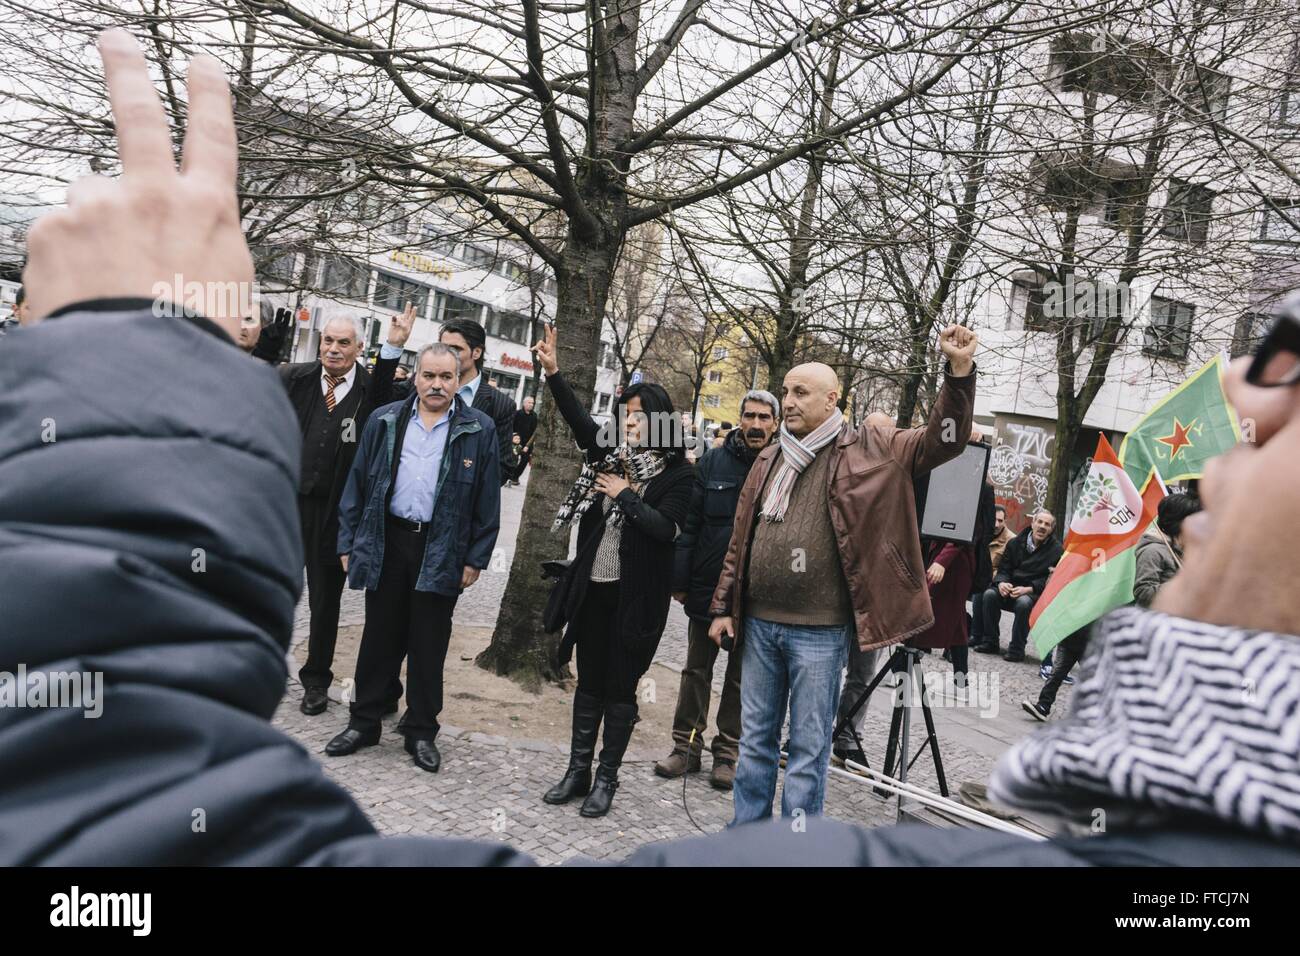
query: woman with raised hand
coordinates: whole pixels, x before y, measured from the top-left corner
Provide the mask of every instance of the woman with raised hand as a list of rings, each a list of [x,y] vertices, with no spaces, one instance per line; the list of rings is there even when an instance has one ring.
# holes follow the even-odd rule
[[[563,804],[585,795],[581,816],[598,817],[607,813],[618,785],[617,775],[637,717],[636,688],[652,662],[668,615],[674,563],[674,541],[685,518],[692,490],[692,468],[686,460],[680,421],[665,390],[656,383],[637,383],[623,390],[616,401],[613,428],[600,428],[559,372],[555,329],[550,325],[534,349],[556,404],[585,456],[582,472],[559,509],[553,530],[566,530],[575,518],[578,522],[577,552],[560,587],[565,588],[563,607],[568,625],[559,649],[559,663],[566,664],[576,646],[578,682],[575,694],[570,762],[563,778],[542,797],[548,804]],[[591,772],[597,732],[603,718],[604,739],[594,780]]]

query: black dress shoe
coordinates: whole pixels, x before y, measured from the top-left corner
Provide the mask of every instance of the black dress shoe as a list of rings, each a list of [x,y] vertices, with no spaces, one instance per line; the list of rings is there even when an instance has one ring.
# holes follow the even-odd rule
[[[435,773],[439,771],[441,760],[440,753],[434,741],[421,739],[415,740],[408,738],[404,749],[413,756],[415,765],[425,771]]]
[[[325,688],[315,687],[305,687],[304,692],[304,697],[300,707],[301,712],[306,715],[313,716],[324,712],[327,708],[328,696]]]
[[[1006,661],[1016,663],[1024,662],[1026,656],[1022,653],[1017,654],[1015,653],[1009,652],[1003,655],[1003,659]]]
[[[1000,647],[996,644],[984,643],[974,647],[973,649],[976,653],[987,654],[1000,654]]]
[[[330,756],[338,756],[349,755],[364,747],[373,746],[379,742],[379,733],[367,734],[353,728],[349,728],[333,738],[326,746],[324,752]]]

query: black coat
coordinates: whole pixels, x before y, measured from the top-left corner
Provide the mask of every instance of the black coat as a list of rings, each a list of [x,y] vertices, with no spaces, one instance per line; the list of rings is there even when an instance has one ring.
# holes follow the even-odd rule
[[[212,322],[153,317],[146,299],[133,312],[96,303],[10,334],[0,352],[0,575],[5,623],[0,629],[0,671],[84,668],[102,673],[105,698],[98,720],[59,708],[0,708],[0,865],[129,866],[236,865],[529,865],[527,855],[494,841],[379,836],[347,792],[326,778],[316,758],[269,724],[287,684],[286,653],[301,585],[302,554],[295,501],[301,443],[293,413],[272,370],[248,359]],[[634,853],[626,865],[1116,865],[1297,865],[1300,853],[1275,841],[1202,825],[1033,842],[1008,834],[914,826],[865,829],[818,817],[797,834],[783,821],[748,825],[706,837],[651,844]],[[143,389],[129,376],[103,376],[103,367],[173,368]],[[56,420],[59,441],[44,441],[32,422]],[[100,401],[86,402],[83,383],[97,380]],[[195,806],[204,807],[205,833],[193,832]],[[205,549],[206,572],[193,573],[196,547]]]
[[[338,508],[365,424],[374,410],[392,401],[392,397],[397,359],[379,359],[372,374],[358,363],[352,388],[360,390],[360,400],[354,416],[355,425],[350,442],[341,429],[329,485],[329,523],[323,531],[324,540],[333,540],[337,535],[337,516]],[[312,404],[319,394],[322,366],[318,361],[281,365],[277,370],[298,419],[300,434],[309,419]]]
[[[676,542],[673,591],[686,593],[685,610],[690,617],[701,620],[710,620],[709,606],[723,566],[732,533],[739,495],[755,457],[744,444],[740,429],[733,429],[721,448],[709,449],[696,464],[691,501],[681,533]]]
[[[692,466],[679,456],[644,486],[641,496],[628,488],[616,499],[625,516],[619,547],[620,585],[616,619],[612,624],[623,643],[627,664],[643,673],[649,666],[664,630],[671,601],[674,560],[674,540],[683,525],[691,496]],[[575,621],[585,593],[606,519],[598,497],[579,520],[576,555],[571,566],[572,582],[567,609],[569,622]],[[598,445],[599,427],[559,373],[547,377],[547,384],[580,449],[594,462],[609,452]],[[567,663],[577,636],[570,625],[559,647],[559,663]]]
[[[1062,544],[1055,536],[1051,536],[1031,554],[1028,550],[1027,541],[1033,530],[1027,526],[1020,534],[1008,542],[993,583],[1008,582],[1015,586],[1031,586],[1037,596],[1044,590],[1051,571],[1063,554]]]

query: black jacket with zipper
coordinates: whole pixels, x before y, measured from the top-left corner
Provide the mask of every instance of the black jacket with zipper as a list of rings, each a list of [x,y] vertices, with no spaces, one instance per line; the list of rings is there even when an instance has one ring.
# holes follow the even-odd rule
[[[685,609],[688,616],[700,620],[711,620],[709,605],[723,566],[733,529],[739,494],[757,454],[747,449],[740,428],[732,430],[722,447],[709,450],[696,464],[692,495],[682,531],[676,542],[673,591],[686,593]]]
[[[1030,554],[1027,541],[1033,528],[1027,527],[1007,544],[997,573],[993,579],[993,586],[1003,582],[1008,582],[1015,586],[1031,586],[1038,597],[1043,592],[1052,569],[1061,558],[1063,551],[1062,544],[1052,535]]]

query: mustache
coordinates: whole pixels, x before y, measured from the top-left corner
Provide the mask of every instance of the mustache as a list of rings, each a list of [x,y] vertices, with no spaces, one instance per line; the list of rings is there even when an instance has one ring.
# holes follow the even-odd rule
[[[750,428],[745,433],[746,437],[757,439],[765,437],[765,433],[762,429],[756,428]]]

